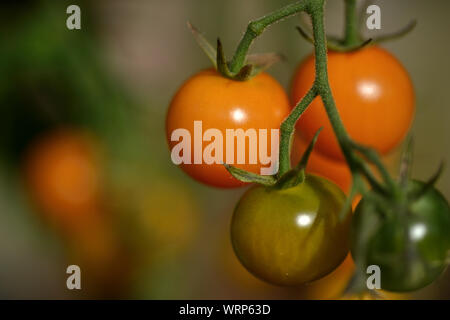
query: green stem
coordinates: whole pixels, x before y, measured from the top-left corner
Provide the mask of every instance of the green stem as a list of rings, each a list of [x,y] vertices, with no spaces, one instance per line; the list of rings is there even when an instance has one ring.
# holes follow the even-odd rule
[[[315,64],[316,76],[314,86],[317,90],[322,100],[329,119],[333,129],[341,147],[343,153],[347,161],[351,165],[354,161],[354,155],[351,148],[351,141],[338,112],[330,87],[328,78],[327,61],[327,42],[324,23],[324,0],[314,0],[308,12],[311,15],[313,27],[315,54]]]
[[[231,60],[229,68],[232,73],[238,73],[243,66],[245,62],[248,51],[251,45],[256,38],[263,32],[265,28],[272,24],[290,16],[298,13],[305,10],[310,0],[304,0],[287,6],[280,9],[270,14],[259,19],[253,21],[248,24],[246,31],[236,50],[232,60]]]
[[[290,170],[291,166],[290,165],[291,143],[295,125],[300,116],[306,109],[311,103],[317,95],[316,88],[312,87],[305,96],[297,105],[287,118],[283,122],[280,128],[281,134],[280,142],[279,159],[280,164],[279,167],[278,176],[280,177]]]
[[[359,24],[357,12],[357,0],[345,0],[345,13],[346,19],[344,45],[347,46],[354,46],[361,42],[359,31]]]
[[[383,187],[375,178],[365,162],[354,151],[354,144],[344,126],[337,109],[328,80],[327,61],[327,41],[324,22],[324,10],[325,0],[303,0],[287,6],[257,20],[250,22],[244,35],[237,48],[229,67],[232,73],[238,73],[245,62],[248,51],[252,43],[264,30],[268,26],[287,17],[303,11],[309,14],[312,20],[315,52],[315,68],[316,72],[314,84],[305,96],[297,105],[288,117],[283,122],[280,127],[281,133],[279,151],[279,165],[278,178],[290,170],[290,155],[291,143],[296,123],[300,116],[317,96],[321,97],[328,117],[338,141],[345,158],[353,175],[360,173],[364,175],[372,187],[381,191],[385,191]],[[356,9],[356,0],[346,0],[347,23],[345,45],[353,45],[359,41],[358,27]],[[386,172],[376,157],[376,163],[381,169],[383,176],[387,179]]]

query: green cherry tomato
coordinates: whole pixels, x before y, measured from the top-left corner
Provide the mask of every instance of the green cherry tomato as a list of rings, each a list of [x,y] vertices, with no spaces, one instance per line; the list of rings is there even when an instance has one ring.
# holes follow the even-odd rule
[[[255,276],[271,284],[286,286],[294,286],[313,281],[322,277],[334,270],[345,258],[349,250],[349,234],[351,222],[351,211],[340,221],[338,217],[345,201],[345,196],[341,189],[331,182],[323,178],[308,174],[304,182],[294,187],[286,189],[281,189],[259,186],[254,186],[247,191],[240,200],[234,212],[231,224],[231,238],[234,250],[241,263]]]
[[[408,209],[403,215],[398,211],[390,215],[383,215],[386,217],[381,222],[374,236],[370,238],[366,247],[366,265],[376,265],[380,267],[381,277],[381,289],[396,292],[404,292],[417,290],[430,284],[443,272],[447,265],[446,261],[450,248],[450,209],[446,200],[437,189],[431,188],[423,196],[409,204]],[[352,255],[363,234],[355,231],[360,228],[363,217],[375,212],[367,210],[366,203],[363,199],[356,208],[353,222]],[[412,181],[408,187],[409,191],[417,190],[424,185],[421,181]]]

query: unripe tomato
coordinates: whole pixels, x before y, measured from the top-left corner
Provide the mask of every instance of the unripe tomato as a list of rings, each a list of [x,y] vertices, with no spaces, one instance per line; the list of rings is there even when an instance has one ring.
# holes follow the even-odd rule
[[[415,99],[413,85],[407,72],[398,60],[386,50],[376,46],[371,46],[351,53],[328,52],[328,69],[330,86],[341,118],[349,134],[355,141],[374,148],[381,154],[385,154],[397,146],[405,136],[411,125],[413,118],[415,106]],[[315,148],[325,155],[337,159],[344,159],[320,97],[317,97],[298,121],[297,126],[308,142],[320,127],[324,127]],[[314,57],[311,55],[299,66],[294,76],[292,86],[292,101],[295,105],[313,85],[315,72]]]
[[[25,176],[28,189],[32,199],[49,221],[52,224],[67,231],[73,231],[84,227],[89,222],[98,218],[101,187],[101,174],[100,161],[96,144],[91,136],[78,131],[68,130],[59,130],[48,134],[35,141],[26,154],[25,163]]]
[[[334,270],[346,257],[349,247],[349,240],[348,236],[351,217],[350,211],[342,222],[338,216],[345,201],[345,195],[336,185],[325,179],[314,175],[307,175],[304,182],[294,187],[282,190],[257,186],[252,187],[243,195],[234,212],[231,224],[231,237],[234,250],[241,263],[253,274],[263,280],[272,284],[290,286],[298,285],[319,279]]]
[[[267,154],[271,155],[271,129],[279,129],[281,123],[290,111],[289,100],[284,90],[278,82],[266,73],[261,73],[247,81],[234,81],[223,77],[217,71],[210,69],[198,73],[186,81],[173,98],[167,114],[166,125],[167,139],[171,150],[182,141],[172,141],[172,134],[177,129],[185,129],[189,132],[191,139],[190,163],[181,163],[180,167],[189,175],[196,180],[209,185],[219,187],[237,187],[244,184],[230,175],[221,163],[232,164],[236,167],[260,174],[262,167],[269,167],[269,164],[262,164],[260,153],[260,144],[259,137],[256,150],[249,149],[249,138],[245,139],[245,148],[238,148],[236,140],[234,146],[234,164],[226,160],[226,130],[246,129],[254,129],[258,135],[261,129],[267,130]],[[194,139],[203,139],[194,133],[194,121],[202,121],[202,128],[203,134],[209,129],[217,129],[223,140],[220,159],[219,163],[206,164],[203,155],[206,148],[213,141],[203,141],[201,148],[201,164],[194,164]],[[237,153],[245,152],[245,164],[237,164]],[[257,158],[254,164],[250,164],[249,151],[253,152]],[[274,149],[278,150],[278,138]]]
[[[399,292],[413,291],[425,287],[436,279],[447,266],[446,260],[450,249],[450,208],[446,200],[437,189],[432,188],[416,201],[412,202],[404,216],[399,212],[389,212],[381,222],[377,232],[367,245],[367,264],[380,266],[381,273],[381,289],[390,291]],[[371,214],[375,215],[378,213],[366,210],[366,203],[364,198],[356,208],[353,224],[352,254],[355,253],[355,249],[362,239],[359,232],[364,218]],[[408,186],[412,190],[417,190],[423,186],[422,182],[414,181]]]

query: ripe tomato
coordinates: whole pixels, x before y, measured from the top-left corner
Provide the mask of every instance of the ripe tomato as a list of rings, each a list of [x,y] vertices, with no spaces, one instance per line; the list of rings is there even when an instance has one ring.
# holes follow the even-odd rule
[[[367,253],[366,264],[371,265],[379,265],[381,272],[381,288],[388,291],[401,292],[412,291],[422,288],[434,281],[443,271],[447,265],[446,261],[450,246],[450,208],[445,198],[436,189],[432,188],[410,205],[404,217],[399,210],[387,213],[384,219],[380,221],[380,225],[375,235],[370,241],[365,249]],[[359,232],[364,217],[368,219],[377,216],[376,212],[367,210],[364,198],[357,207],[353,224],[352,255],[360,242],[360,237],[364,236],[364,232]],[[423,186],[422,182],[414,181],[409,184],[410,190],[417,190]]]
[[[175,95],[169,108],[166,121],[166,133],[171,151],[180,142],[172,141],[171,137],[174,130],[184,128],[191,134],[191,164],[183,163],[179,166],[189,175],[196,180],[217,187],[237,187],[244,184],[231,176],[221,163],[232,164],[239,168],[259,174],[261,167],[269,167],[268,163],[262,165],[259,144],[256,150],[249,150],[249,138],[245,139],[245,148],[237,148],[237,142],[234,146],[234,164],[226,160],[226,129],[252,129],[257,131],[263,129],[267,129],[267,150],[269,155],[272,146],[271,142],[271,129],[279,129],[281,123],[290,112],[289,100],[284,90],[278,82],[266,73],[262,73],[245,82],[235,81],[224,78],[217,71],[209,69],[195,75],[185,82]],[[220,163],[206,164],[202,156],[201,164],[194,164],[194,140],[203,137],[195,137],[194,126],[194,121],[202,121],[203,132],[209,129],[217,129],[223,138],[223,147]],[[255,164],[251,164],[249,160],[249,151],[257,151],[258,158]],[[237,154],[245,151],[245,164],[237,164]],[[205,148],[210,142],[202,142],[201,151],[203,156]],[[276,139],[276,150],[278,150],[278,139]]]
[[[372,46],[350,53],[329,52],[328,59],[328,68],[330,85],[335,99],[338,111],[349,134],[355,141],[372,147],[382,154],[385,154],[397,146],[407,133],[413,120],[415,99],[413,85],[407,72],[398,60],[388,52],[380,47]],[[336,159],[344,159],[320,98],[317,97],[298,121],[297,126],[308,142],[320,127],[325,127],[318,139],[316,147],[323,154]],[[299,67],[294,76],[292,87],[292,99],[295,104],[303,97],[313,84],[315,71],[314,56],[309,56]]]
[[[348,253],[349,243],[348,235],[350,226],[351,212],[343,221],[339,220],[338,216],[345,201],[345,195],[336,185],[323,178],[312,175],[308,175],[303,183],[291,188],[282,190],[257,186],[252,187],[243,195],[234,212],[231,224],[231,237],[234,250],[241,263],[252,273],[261,279],[273,284],[291,286],[298,285],[319,279],[334,270],[344,259]]]
[[[97,218],[99,212],[98,208],[101,188],[100,160],[94,140],[91,136],[77,131],[61,130],[47,134],[34,142],[26,154],[25,163],[25,176],[28,188],[32,199],[46,216],[50,223],[63,228],[67,231],[83,228],[87,222]]]

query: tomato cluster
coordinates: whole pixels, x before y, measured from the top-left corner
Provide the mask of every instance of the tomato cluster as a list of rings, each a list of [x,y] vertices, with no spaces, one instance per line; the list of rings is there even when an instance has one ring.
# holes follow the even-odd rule
[[[373,214],[364,198],[357,207],[353,224],[351,212],[344,212],[344,203],[352,182],[352,173],[344,157],[319,95],[295,124],[298,131],[293,138],[291,158],[294,165],[299,162],[319,128],[324,128],[317,141],[317,147],[311,153],[300,181],[286,187],[282,182],[284,177],[273,175],[278,183],[253,186],[245,192],[236,207],[231,222],[231,240],[236,255],[244,267],[255,276],[271,284],[286,286],[298,286],[324,278],[321,284],[317,282],[311,286],[317,291],[306,295],[313,296],[337,277],[345,277],[336,286],[335,291],[341,291],[355,269],[349,251],[351,246],[353,256],[364,239],[361,221],[366,221],[365,217]],[[180,164],[181,168],[195,180],[214,187],[239,187],[246,184],[233,176],[223,164],[231,165],[248,172],[258,174],[264,165],[260,158],[253,164],[235,164],[237,150],[235,145],[232,162],[225,156],[222,163],[202,163],[195,160],[195,152],[202,152],[209,147],[203,143],[214,139],[201,137],[199,146],[192,145],[182,151],[175,149],[179,139],[172,134],[181,127],[193,137],[196,133],[194,121],[202,121],[203,130],[216,129],[225,137],[228,129],[279,129],[290,110],[304,97],[316,81],[315,57],[311,54],[298,68],[293,77],[290,103],[279,83],[266,73],[261,73],[246,81],[232,80],[211,69],[196,74],[183,84],[171,102],[166,119],[166,135],[170,149],[189,161]],[[352,140],[386,155],[397,147],[406,135],[413,121],[415,97],[412,83],[407,72],[394,56],[378,46],[372,46],[349,52],[328,52],[328,73],[331,89],[342,121]],[[382,270],[382,288],[391,291],[412,291],[429,284],[442,272],[446,265],[446,255],[450,245],[446,231],[450,226],[449,205],[436,189],[432,188],[425,194],[400,206],[394,200],[390,208],[407,211],[407,218],[394,214],[382,220],[374,238],[366,245],[367,254],[365,264],[377,264]],[[415,181],[405,194],[410,195],[421,183]],[[223,144],[214,151],[223,155],[228,151]],[[386,210],[378,206],[375,211],[384,216]],[[251,152],[250,146],[245,144],[246,156]],[[336,268],[347,258],[341,269]],[[269,142],[266,150],[272,150]],[[407,255],[413,250],[413,258]]]

